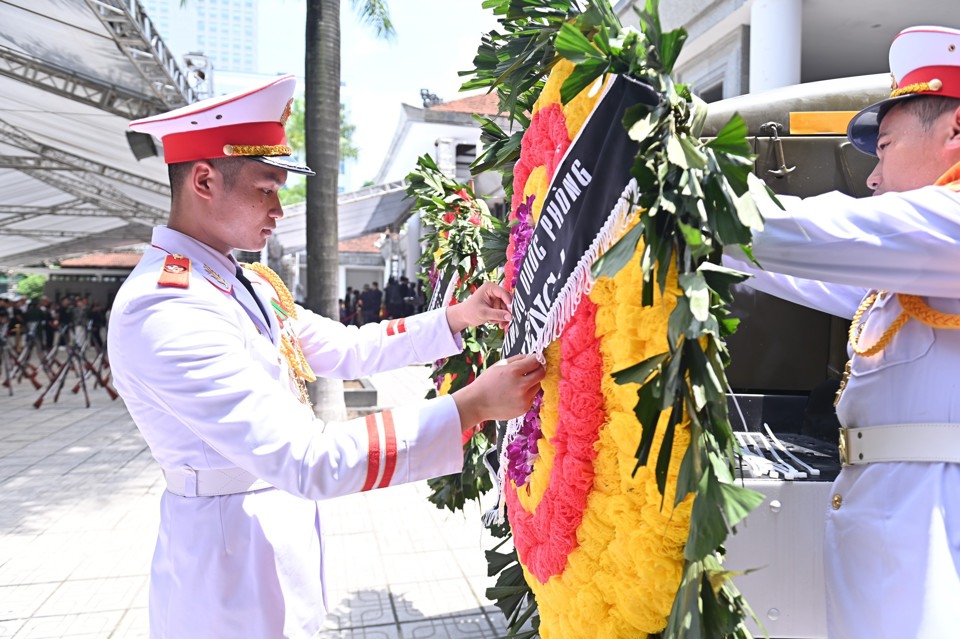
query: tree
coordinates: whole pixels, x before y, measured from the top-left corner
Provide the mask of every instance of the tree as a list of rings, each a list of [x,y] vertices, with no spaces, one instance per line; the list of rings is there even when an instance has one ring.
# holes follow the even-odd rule
[[[339,172],[339,146],[325,141],[340,139],[340,0],[307,0],[305,44],[305,119],[306,163],[317,172],[317,176],[307,180],[307,198],[306,241],[308,270],[306,304],[311,310],[334,319],[338,318],[338,238],[337,183]],[[310,389],[319,416],[326,420],[341,418],[345,412],[341,385],[321,377]],[[394,33],[385,0],[350,0],[362,22],[372,26],[379,36],[390,38]]]
[[[294,101],[286,129],[288,143],[298,155],[305,151],[305,126],[304,122],[305,112],[304,101],[301,97]],[[339,113],[340,120],[339,151],[340,159],[358,159],[359,150],[353,145],[353,136],[357,125],[347,122],[344,104],[341,103]]]
[[[33,301],[39,300],[43,296],[46,277],[42,274],[37,273],[28,275],[18,281],[16,287],[17,293]]]
[[[304,108],[304,100],[299,98],[295,100],[287,126],[287,138],[290,145],[298,155],[302,155],[305,149]],[[340,104],[340,138],[339,153],[341,160],[348,159],[356,159],[360,152],[353,144],[353,134],[356,128],[355,124],[347,123],[343,104]],[[291,185],[289,180],[295,176],[288,176],[288,185],[280,193],[281,203],[285,205],[306,201],[306,180],[300,175]]]

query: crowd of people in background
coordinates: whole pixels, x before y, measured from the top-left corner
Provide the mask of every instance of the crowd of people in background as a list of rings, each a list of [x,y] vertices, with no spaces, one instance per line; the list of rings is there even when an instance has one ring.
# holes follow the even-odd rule
[[[398,319],[419,313],[425,310],[427,301],[422,282],[411,283],[406,276],[397,277],[391,276],[383,288],[376,281],[362,285],[362,290],[348,286],[344,297],[339,300],[341,322],[346,325],[361,325],[386,319]]]
[[[0,299],[0,334],[8,339],[13,339],[17,345],[26,339],[34,339],[39,347],[48,350],[53,347],[59,334],[61,344],[69,331],[83,330],[82,337],[88,340],[88,344],[100,351],[105,343],[105,331],[110,311],[97,301],[91,302],[87,296],[66,296],[55,302],[44,296],[37,300],[22,299],[18,300]]]
[[[0,335],[13,340],[18,344],[28,337],[37,340],[37,346],[47,350],[53,347],[57,334],[61,333],[61,344],[67,332],[79,328],[85,330],[89,345],[99,350],[103,348],[109,312],[99,301],[92,301],[86,296],[66,296],[55,302],[44,296],[37,300],[0,298]],[[383,287],[376,281],[363,285],[361,289],[347,286],[345,297],[339,300],[340,320],[343,324],[357,326],[386,319],[398,319],[425,311],[427,302],[422,282],[411,283],[406,276],[396,277],[391,276]]]

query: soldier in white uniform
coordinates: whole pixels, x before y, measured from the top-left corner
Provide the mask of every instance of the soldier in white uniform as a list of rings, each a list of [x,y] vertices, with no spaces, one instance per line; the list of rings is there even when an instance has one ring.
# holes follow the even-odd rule
[[[941,27],[915,27],[901,32],[891,46],[889,58],[894,83],[891,97],[858,113],[850,123],[847,136],[856,147],[880,158],[868,181],[876,197],[857,200],[836,192],[806,199],[780,198],[787,211],[764,205],[765,229],[754,237],[753,254],[766,271],[756,271],[742,262],[730,264],[753,272],[752,287],[852,320],[850,362],[838,399],[843,467],[826,510],[825,569],[829,637],[841,639],[921,638],[938,639],[960,636],[960,385],[960,191],[960,31]]]
[[[325,616],[323,526],[316,500],[458,472],[462,465],[461,431],[483,420],[515,417],[528,409],[544,372],[532,356],[491,367],[468,387],[453,394],[349,422],[325,424],[315,419],[304,385],[319,375],[350,378],[452,355],[461,349],[458,332],[468,326],[509,320],[507,292],[487,284],[463,304],[391,322],[349,328],[297,306],[279,278],[263,265],[239,266],[231,250],[261,250],[282,214],[277,194],[289,171],[310,173],[309,169],[290,160],[284,127],[296,80],[288,75],[246,93],[213,99],[130,124],[132,129],[161,137],[171,177],[172,202],[168,225],[154,230],[152,245],[117,294],[110,322],[109,353],[116,386],[166,477],[149,596],[151,638],[247,638],[308,637],[316,633]]]

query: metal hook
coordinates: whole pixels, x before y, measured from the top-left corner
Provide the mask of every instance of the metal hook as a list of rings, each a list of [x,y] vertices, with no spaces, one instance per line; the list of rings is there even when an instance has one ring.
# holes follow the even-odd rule
[[[766,171],[769,173],[781,179],[795,170],[796,166],[790,167],[786,167],[785,157],[779,133],[782,129],[781,123],[771,121],[763,124],[759,127],[761,131],[770,130],[769,135],[774,145],[775,152],[779,163],[779,168]]]

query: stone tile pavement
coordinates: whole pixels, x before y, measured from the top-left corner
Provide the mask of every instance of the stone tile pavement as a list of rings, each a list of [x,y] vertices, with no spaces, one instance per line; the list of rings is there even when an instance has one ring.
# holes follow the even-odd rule
[[[32,405],[37,393],[25,384],[15,386],[12,397],[0,387],[0,639],[113,639],[147,637],[147,577],[158,521],[158,500],[163,488],[160,472],[120,400],[112,402],[102,390],[91,391],[92,406],[85,409],[82,397],[65,393],[56,404],[48,401],[38,410]],[[494,544],[479,522],[480,507],[469,508],[466,514],[440,511],[428,502],[425,482],[327,501],[327,557],[331,588],[330,611],[320,639],[366,638],[371,639],[488,638],[500,636],[504,629],[503,617],[482,594],[489,585],[483,551]],[[425,367],[412,367],[371,379],[380,392],[378,404],[385,407],[422,395],[427,384]]]

